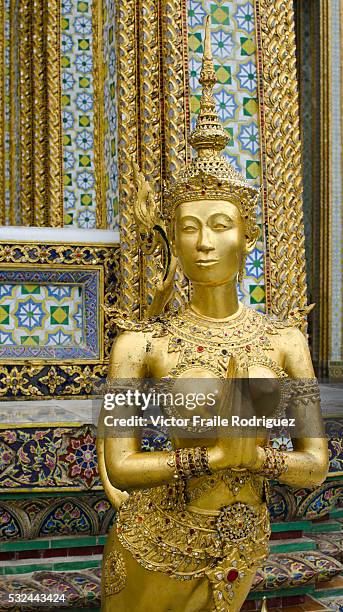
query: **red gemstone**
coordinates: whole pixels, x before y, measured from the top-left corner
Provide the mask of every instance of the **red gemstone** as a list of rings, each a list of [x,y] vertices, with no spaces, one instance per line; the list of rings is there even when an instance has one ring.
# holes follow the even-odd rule
[[[190,534],[193,535],[195,532],[195,530],[191,528],[190,530]]]
[[[227,581],[230,582],[234,582],[238,577],[238,571],[236,569],[232,569],[228,572],[227,577]]]
[[[203,352],[204,351],[204,347],[202,346],[198,346],[197,349],[198,352]]]
[[[252,346],[248,345],[247,344],[246,349],[249,353],[251,351],[251,347]]]

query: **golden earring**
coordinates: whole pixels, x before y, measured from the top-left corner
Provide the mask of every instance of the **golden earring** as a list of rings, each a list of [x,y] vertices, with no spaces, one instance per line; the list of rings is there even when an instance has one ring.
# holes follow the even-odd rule
[[[241,264],[240,267],[238,274],[238,282],[241,283],[245,275],[245,271],[246,259],[247,255],[245,254],[242,258]]]

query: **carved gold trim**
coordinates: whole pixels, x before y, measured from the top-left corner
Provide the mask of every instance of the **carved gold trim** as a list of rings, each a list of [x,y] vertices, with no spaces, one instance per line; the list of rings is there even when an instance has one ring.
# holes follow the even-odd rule
[[[189,153],[186,149],[186,138],[188,127],[187,121],[188,101],[188,93],[189,89],[188,82],[183,81],[183,75],[188,76],[188,54],[183,42],[187,35],[183,17],[184,5],[182,0],[162,0],[161,10],[162,16],[162,43],[165,61],[168,55],[168,62],[164,61],[163,66],[163,81],[166,94],[164,98],[164,117],[165,159],[165,170],[166,176],[179,172],[189,157]]]
[[[300,140],[295,46],[293,0],[255,0],[259,105],[260,110],[261,156],[263,175],[263,203],[264,223],[268,226],[265,235],[265,260],[266,306],[267,312],[281,315],[286,317],[289,311],[297,307],[302,309],[307,305],[305,259],[302,206],[301,145]]]
[[[21,208],[22,224],[26,226],[33,225],[34,216],[32,190],[33,188],[33,167],[34,155],[32,135],[32,122],[33,118],[32,97],[32,86],[31,71],[32,67],[31,44],[31,0],[20,0],[19,6],[20,24],[19,66],[20,72],[20,140],[21,162]]]
[[[185,48],[184,41],[184,0],[142,0],[138,2],[117,0],[118,90],[121,94],[118,101],[119,181],[120,207],[120,226],[122,250],[122,309],[137,317],[143,316],[149,298],[153,294],[146,273],[148,267],[150,280],[158,268],[161,255],[156,252],[153,257],[145,259],[140,252],[133,215],[132,199],[135,195],[132,185],[131,160],[136,160],[152,188],[157,201],[162,204],[162,184],[166,176],[166,170],[173,171],[186,159],[186,129],[185,110],[188,106],[184,75]]]
[[[159,202],[159,209],[162,204],[162,181],[165,151],[164,116],[163,104],[165,89],[163,78],[160,52],[161,38],[161,18],[159,0],[140,0],[139,7],[138,32],[139,92],[139,100],[138,119],[140,123],[140,135],[139,146],[140,167],[153,192],[155,200]],[[140,317],[144,316],[145,309],[148,301],[152,299],[154,292],[153,282],[160,260],[159,254],[146,259],[141,253],[139,257],[140,273]]]
[[[52,227],[63,227],[64,204],[63,199],[63,160],[62,137],[62,125],[61,110],[62,106],[61,97],[61,53],[60,49],[61,31],[61,23],[60,4],[59,0],[46,0],[46,16],[47,22],[46,35],[47,39],[46,50],[46,63],[47,69],[46,80],[48,96],[47,105],[48,133],[48,225]]]
[[[164,114],[163,118],[164,134],[164,168],[162,168],[162,180],[180,171],[185,162],[190,160],[190,148],[187,141],[190,120],[189,109],[188,41],[187,20],[187,6],[183,0],[162,0],[161,7],[163,64],[162,69],[164,88]],[[180,267],[178,265],[174,286],[175,290],[173,300],[174,306],[181,305],[188,297],[188,284]]]
[[[19,209],[19,205],[17,189],[17,172],[20,172],[20,166],[18,162],[16,146],[19,136],[18,123],[19,119],[17,115],[16,99],[19,95],[19,84],[16,80],[16,71],[19,70],[17,49],[18,41],[18,16],[16,8],[16,0],[10,0],[10,21],[9,26],[10,36],[9,45],[10,43],[9,56],[9,105],[10,103],[9,113],[9,183],[10,200],[9,207],[9,222],[13,227],[19,219],[18,217]]]
[[[34,168],[33,195],[34,203],[33,215],[34,226],[43,226],[47,225],[46,220],[47,213],[46,172],[46,148],[47,136],[46,129],[47,119],[46,96],[50,94],[46,90],[47,84],[45,78],[45,71],[46,71],[44,42],[43,38],[44,26],[44,12],[46,0],[32,0],[32,26],[34,30],[32,34],[32,78],[33,82],[32,97],[33,114],[32,115],[33,126],[34,158],[33,164]]]
[[[93,0],[92,7],[93,57],[93,75],[94,109],[93,117],[94,127],[94,157],[96,188],[96,226],[103,229],[107,227],[106,198],[105,171],[104,150],[104,128],[105,124],[104,109],[104,72],[105,70],[103,52],[104,54],[103,41],[103,7],[102,0]]]
[[[139,256],[133,217],[132,200],[134,196],[132,185],[131,160],[139,161],[138,156],[139,103],[138,96],[138,67],[137,14],[138,4],[133,0],[117,0],[116,4],[117,24],[117,85],[119,94],[118,99],[118,140],[120,144],[118,150],[119,195],[120,207],[121,277],[120,297],[121,301],[121,308],[132,316],[139,316],[140,300],[139,277]]]

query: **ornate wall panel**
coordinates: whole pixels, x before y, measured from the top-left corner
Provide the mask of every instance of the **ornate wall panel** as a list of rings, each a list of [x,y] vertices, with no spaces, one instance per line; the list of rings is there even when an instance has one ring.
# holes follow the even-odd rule
[[[46,537],[59,535],[97,535],[106,533],[114,518],[115,511],[106,497],[102,492],[85,494],[81,496],[65,493],[64,497],[43,497],[35,496],[35,499],[7,500],[0,501],[0,511],[1,521],[0,540],[9,540],[9,539]]]
[[[147,275],[139,273],[149,266],[153,275],[154,262],[143,260],[137,241],[132,206],[133,193],[131,161],[137,161],[150,183],[157,202],[161,205],[161,188],[167,167],[175,163],[174,152],[178,152],[178,159],[186,160],[186,128],[183,111],[181,117],[175,114],[186,107],[183,65],[180,52],[174,56],[174,46],[181,51],[184,47],[184,14],[181,1],[169,2],[158,0],[148,3],[123,2],[119,0],[117,12],[118,50],[117,66],[118,98],[118,116],[120,224],[122,251],[121,265],[123,276],[121,308],[138,317],[142,315],[149,293],[149,287],[145,279]],[[174,107],[175,99],[179,103]],[[176,120],[179,127],[175,128]]]
[[[49,489],[70,491],[102,488],[98,472],[95,442],[96,424],[88,425],[55,423],[54,425],[28,423],[9,427],[2,425],[0,429],[0,489],[9,491],[22,490],[44,491]],[[343,491],[342,487],[343,465],[342,431],[343,425],[341,417],[325,419],[326,432],[330,438],[330,475],[335,476],[335,480],[329,481],[312,491],[304,489],[295,490],[275,483],[271,499],[271,513],[274,519],[314,518],[333,510],[342,500]],[[148,427],[142,435],[142,450],[147,451],[170,449],[170,443],[165,432]]]
[[[58,396],[88,395],[94,392],[94,388],[106,375],[108,358],[114,334],[107,315],[103,314],[102,305],[113,306],[117,298],[118,260],[118,245],[79,245],[27,244],[0,244],[0,348],[2,365],[0,369],[0,396],[5,397],[35,396],[39,397]]]
[[[294,308],[304,309],[307,304],[303,221],[302,214],[299,121],[295,60],[294,15],[291,1],[287,3],[255,0],[257,2],[213,2],[210,7],[213,25],[212,40],[217,75],[220,83],[216,92],[219,111],[231,137],[231,145],[227,153],[233,162],[253,182],[258,183],[261,176],[263,239],[247,262],[247,278],[241,292],[241,297],[255,307],[285,316]],[[156,171],[156,161],[163,152],[166,130],[159,134],[160,150],[155,140],[161,120],[155,113],[150,132],[146,118],[151,118],[156,104],[157,86],[164,97],[163,82],[157,80],[158,68],[155,52],[159,34],[152,25],[159,14],[157,4],[150,4],[145,12],[143,20],[139,20],[140,4],[136,15],[128,3],[119,14],[119,46],[121,55],[118,65],[119,90],[125,95],[119,100],[120,176],[120,196],[122,220],[123,263],[125,267],[124,306],[137,314],[139,310],[138,303],[146,303],[146,289],[139,284],[138,270],[145,270],[134,236],[135,229],[130,208],[130,157],[134,156],[142,166],[147,178],[153,179],[153,188],[157,199],[164,174],[163,165],[159,177],[151,174]],[[185,68],[179,87],[183,98],[189,93],[184,86],[190,74],[191,88],[191,119],[185,105],[186,133],[194,119],[199,103],[199,85],[197,80],[202,49],[201,36],[206,8],[205,2],[189,0],[189,4],[183,1],[182,16],[188,11],[188,35],[189,69]],[[142,49],[141,35],[150,19],[150,28]],[[169,48],[162,44],[163,56],[168,70]],[[169,115],[164,103],[162,107],[165,120]],[[184,154],[179,157],[183,160],[187,155],[187,145]],[[135,86],[139,97],[133,98]],[[149,102],[145,92],[150,92]],[[131,57],[132,64],[126,64]]]
[[[285,316],[289,311],[295,308],[303,309],[307,306],[304,237],[302,205],[301,147],[299,129],[299,116],[295,48],[294,17],[293,2],[287,1],[255,0],[256,26],[259,106],[261,139],[262,187],[263,210],[265,229],[266,299],[267,311]]]
[[[343,379],[342,264],[343,260],[342,241],[342,127],[342,47],[341,43],[342,25],[342,4],[340,0],[319,3],[312,0],[304,4],[299,2],[297,6],[298,39],[300,48],[299,59],[299,69],[301,92],[302,135],[304,148],[303,169],[305,184],[305,213],[307,224],[307,243],[309,297],[316,305],[310,317],[310,336],[313,359],[319,375]]]
[[[60,74],[60,8],[58,0],[37,0],[33,3],[23,0],[5,0],[1,14],[0,57],[1,88],[0,101],[0,150],[1,224],[16,224],[46,226],[61,226],[63,219],[62,184],[61,99]]]
[[[49,270],[49,266],[37,265],[33,268],[21,264],[19,268],[13,270],[0,269],[0,358],[5,361],[34,359],[63,361],[76,360],[101,360],[103,353],[103,339],[98,335],[102,326],[99,319],[100,305],[103,301],[103,268],[94,266],[90,267],[83,266],[82,270],[75,268]]]

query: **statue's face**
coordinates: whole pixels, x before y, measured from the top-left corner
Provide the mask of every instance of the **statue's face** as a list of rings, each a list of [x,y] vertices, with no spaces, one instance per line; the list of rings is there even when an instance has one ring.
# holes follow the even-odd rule
[[[186,277],[194,283],[215,286],[235,280],[240,267],[244,252],[246,240],[245,235],[245,226],[238,208],[233,204],[226,201],[216,200],[202,200],[198,202],[187,202],[178,206],[175,217],[175,249]]]

